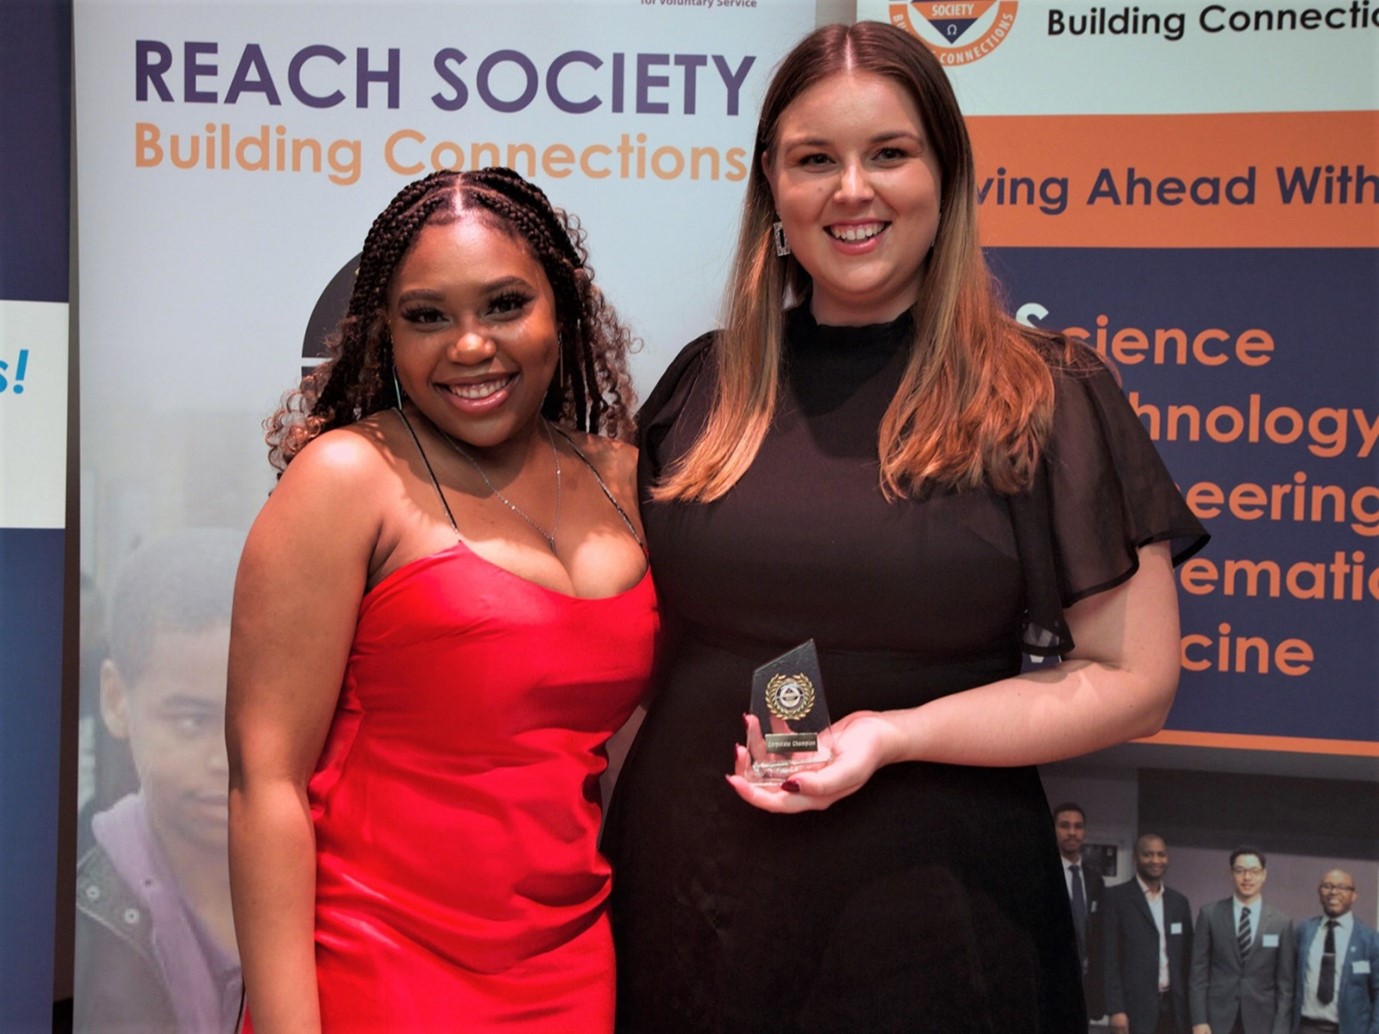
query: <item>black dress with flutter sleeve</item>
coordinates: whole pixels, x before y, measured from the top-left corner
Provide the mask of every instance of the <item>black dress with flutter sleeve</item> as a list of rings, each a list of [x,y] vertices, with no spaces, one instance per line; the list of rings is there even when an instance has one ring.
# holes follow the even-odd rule
[[[714,336],[703,336],[680,353],[642,410],[642,511],[667,632],[655,694],[616,788],[603,844],[614,865],[613,920],[618,953],[618,1028],[627,1032],[1086,1031],[1074,934],[1047,805],[1036,770],[905,763],[882,768],[860,791],[821,812],[778,816],[750,807],[726,784],[748,705],[753,668],[805,640],[815,638],[831,716],[908,707],[1015,674],[1031,641],[1061,637],[1060,609],[1133,575],[1138,546],[1169,539],[1179,560],[1206,541],[1109,371],[1094,359],[1050,360],[1057,388],[1054,423],[1035,490],[1016,501],[990,491],[930,491],[913,500],[887,501],[879,488],[877,427],[900,381],[912,334],[909,317],[873,327],[821,327],[802,308],[788,315],[784,386],[773,423],[751,467],[726,495],[711,504],[651,501],[647,489],[703,428],[715,387]]]

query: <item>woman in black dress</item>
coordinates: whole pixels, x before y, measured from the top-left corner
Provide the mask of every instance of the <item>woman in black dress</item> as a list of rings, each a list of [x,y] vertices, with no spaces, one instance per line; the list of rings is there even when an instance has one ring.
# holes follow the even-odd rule
[[[881,23],[819,28],[784,59],[764,100],[724,330],[696,340],[674,361],[642,411],[641,495],[668,637],[656,695],[618,783],[605,842],[615,864],[614,919],[619,951],[619,1028],[626,1031],[1086,1031],[1074,937],[1047,805],[1034,766],[1156,732],[1170,707],[1178,676],[1178,614],[1171,566],[1206,541],[1110,373],[1085,349],[1014,324],[995,299],[977,241],[973,160],[963,120],[941,67],[915,38]],[[810,637],[816,639],[836,737],[834,762],[773,787],[749,781],[741,742],[753,668]],[[1024,652],[1060,657],[1058,663],[1021,675]]]

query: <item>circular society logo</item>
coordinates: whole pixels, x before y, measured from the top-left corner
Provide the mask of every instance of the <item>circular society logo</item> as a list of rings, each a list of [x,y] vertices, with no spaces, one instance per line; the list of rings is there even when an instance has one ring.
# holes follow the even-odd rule
[[[927,46],[945,66],[959,66],[969,64],[990,54],[1007,38],[1015,22],[1018,3],[1014,0],[940,0],[936,2],[913,1],[908,3],[894,2],[889,5],[890,22],[894,25],[911,33]]]

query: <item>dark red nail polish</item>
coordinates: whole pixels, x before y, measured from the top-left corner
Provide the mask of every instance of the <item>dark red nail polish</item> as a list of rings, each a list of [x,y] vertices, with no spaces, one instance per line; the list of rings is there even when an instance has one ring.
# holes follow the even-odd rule
[[[801,791],[798,783],[791,779],[782,782],[781,786],[784,791],[792,793],[797,793]]]

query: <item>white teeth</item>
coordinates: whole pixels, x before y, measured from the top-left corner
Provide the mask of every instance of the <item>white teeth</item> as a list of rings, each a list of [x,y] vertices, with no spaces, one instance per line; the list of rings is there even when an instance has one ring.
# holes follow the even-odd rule
[[[506,388],[511,381],[511,376],[499,381],[491,381],[473,384],[451,385],[448,390],[457,396],[469,400],[477,400],[486,398]]]
[[[830,235],[840,240],[854,242],[865,240],[877,236],[885,227],[885,223],[876,223],[863,226],[830,227],[828,231]]]

